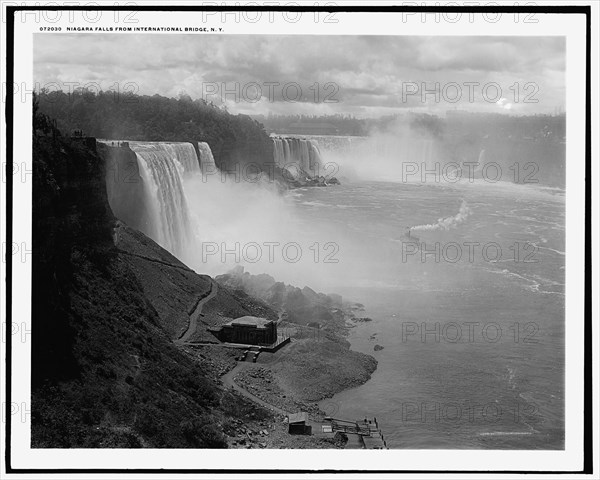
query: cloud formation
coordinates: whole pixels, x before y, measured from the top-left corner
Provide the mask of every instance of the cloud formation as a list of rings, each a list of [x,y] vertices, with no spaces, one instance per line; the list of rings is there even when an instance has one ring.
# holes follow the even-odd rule
[[[218,104],[224,102],[233,113],[342,113],[360,116],[373,116],[395,113],[407,109],[440,113],[453,108],[521,114],[548,113],[565,104],[565,42],[563,37],[481,37],[254,35],[128,35],[84,34],[37,35],[34,44],[34,78],[39,84],[75,82],[82,85],[92,81],[104,90],[122,88],[129,81],[128,90],[136,89],[139,94],[176,96],[184,91],[193,98],[201,97]]]

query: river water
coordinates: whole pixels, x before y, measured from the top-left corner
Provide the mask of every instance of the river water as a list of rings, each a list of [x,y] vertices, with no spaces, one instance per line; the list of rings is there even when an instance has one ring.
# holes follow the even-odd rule
[[[314,259],[312,288],[339,293],[366,306],[362,315],[373,319],[355,326],[349,338],[354,349],[374,356],[380,364],[368,383],[340,393],[322,402],[320,407],[336,418],[353,420],[377,416],[389,448],[453,448],[560,449],[564,448],[564,290],[565,212],[564,193],[558,189],[506,183],[462,182],[452,185],[381,182],[357,182],[329,188],[305,188],[290,193],[300,231],[319,231],[320,248],[330,259]],[[384,348],[374,351],[375,344]]]

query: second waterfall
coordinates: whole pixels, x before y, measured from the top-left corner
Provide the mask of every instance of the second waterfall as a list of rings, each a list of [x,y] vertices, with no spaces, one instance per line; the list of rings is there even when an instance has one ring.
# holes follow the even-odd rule
[[[312,177],[318,176],[322,165],[321,154],[317,143],[309,139],[290,137],[273,137],[274,147],[274,161],[276,165],[291,172],[293,175],[302,175]]]

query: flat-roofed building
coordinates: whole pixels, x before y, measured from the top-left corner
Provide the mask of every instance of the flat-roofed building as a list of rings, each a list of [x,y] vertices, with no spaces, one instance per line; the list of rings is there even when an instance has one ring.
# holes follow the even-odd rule
[[[219,327],[209,329],[220,341],[224,342],[255,345],[273,345],[277,340],[277,327],[275,322],[263,318],[251,316],[245,316],[233,320]]]

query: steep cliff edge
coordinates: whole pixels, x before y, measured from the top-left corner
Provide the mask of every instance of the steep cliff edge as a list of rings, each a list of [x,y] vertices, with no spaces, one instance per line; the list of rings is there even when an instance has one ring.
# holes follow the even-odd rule
[[[82,141],[65,138],[44,116],[37,116],[33,145],[34,190],[33,202],[32,379],[32,446],[41,448],[150,447],[225,447],[228,425],[237,418],[246,423],[250,411],[254,418],[270,418],[266,412],[222,390],[217,383],[223,366],[208,358],[190,354],[174,345],[172,339],[183,327],[186,312],[207,287],[208,277],[198,275],[142,234],[117,222],[108,207],[104,166],[97,152]],[[159,297],[154,289],[164,289]]]
[[[113,214],[129,226],[141,231],[150,231],[150,214],[147,210],[145,201],[146,193],[143,181],[140,175],[136,154],[128,147],[112,147],[102,143],[97,143],[96,149],[104,164],[107,198]]]

